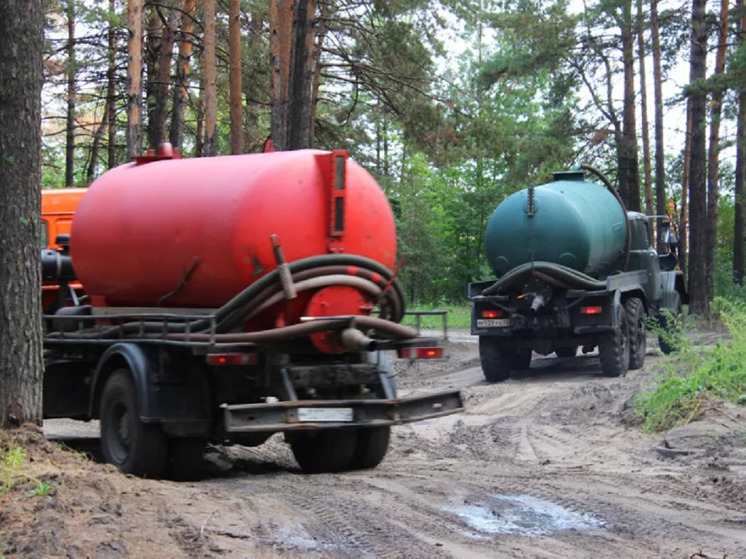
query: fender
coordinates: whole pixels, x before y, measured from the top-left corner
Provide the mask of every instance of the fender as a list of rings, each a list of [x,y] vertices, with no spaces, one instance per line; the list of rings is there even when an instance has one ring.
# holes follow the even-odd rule
[[[124,342],[115,344],[108,348],[100,358],[96,367],[93,378],[90,403],[89,416],[96,419],[100,416],[98,405],[103,389],[111,373],[120,368],[128,368],[135,387],[139,407],[138,412],[141,422],[153,422],[158,416],[155,403],[148,388],[149,380],[158,369],[157,350],[149,348],[147,349],[137,344]]]
[[[661,273],[661,278],[663,286],[662,296],[659,307],[661,309],[665,308],[672,309],[676,306],[675,292],[679,292],[681,303],[684,304],[688,303],[688,297],[684,288],[684,282],[683,273],[679,270],[674,271],[665,271]]]

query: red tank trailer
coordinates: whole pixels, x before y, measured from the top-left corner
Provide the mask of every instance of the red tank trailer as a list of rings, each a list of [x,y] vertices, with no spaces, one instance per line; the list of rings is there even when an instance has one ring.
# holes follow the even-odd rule
[[[186,160],[177,157],[167,144],[159,152],[111,170],[94,182],[77,205],[70,238],[70,254],[58,256],[84,285],[90,305],[67,305],[46,319],[45,417],[101,418],[102,451],[106,459],[124,471],[148,476],[179,475],[199,463],[199,453],[207,441],[259,445],[275,432],[283,432],[302,470],[312,472],[375,467],[387,452],[390,426],[453,413],[463,409],[458,391],[398,399],[386,349],[411,357],[431,358],[443,355],[436,342],[398,324],[404,312],[404,296],[394,273],[396,239],[394,219],[386,197],[374,179],[344,151],[307,150]]]

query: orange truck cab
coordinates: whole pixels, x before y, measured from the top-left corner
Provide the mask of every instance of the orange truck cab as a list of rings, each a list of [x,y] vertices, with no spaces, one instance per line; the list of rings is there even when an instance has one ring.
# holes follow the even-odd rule
[[[87,189],[83,188],[58,188],[56,189],[42,189],[41,216],[42,227],[41,244],[41,249],[51,249],[62,250],[66,247],[56,244],[57,235],[70,235],[73,216],[79,201]],[[53,312],[55,306],[59,299],[60,291],[60,286],[58,282],[42,281],[42,306],[44,313]],[[77,297],[81,296],[83,292],[80,282],[69,283],[70,292]]]

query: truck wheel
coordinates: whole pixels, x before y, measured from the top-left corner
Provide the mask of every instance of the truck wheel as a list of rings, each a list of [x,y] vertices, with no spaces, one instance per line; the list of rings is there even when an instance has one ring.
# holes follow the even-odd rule
[[[644,308],[643,302],[638,298],[630,298],[625,303],[625,313],[628,325],[629,337],[629,369],[634,370],[642,368],[644,364],[646,351],[646,326]]]
[[[678,349],[673,343],[669,336],[662,336],[660,334],[658,339],[660,350],[666,355],[670,354]],[[673,316],[675,320],[680,320],[682,309],[681,297],[679,293],[675,292],[674,306],[668,309]],[[659,326],[666,332],[673,326],[669,323],[673,320],[666,315],[662,314],[659,318]]]
[[[566,358],[575,357],[577,353],[577,346],[572,346],[570,347],[563,347],[555,349],[555,352],[558,358]]]
[[[123,472],[145,477],[158,478],[163,475],[167,461],[168,449],[166,437],[159,425],[142,423],[139,418],[136,393],[128,370],[120,369],[113,372],[106,383],[101,397],[100,412],[101,445],[103,455],[106,461],[116,466]]]
[[[340,472],[349,469],[357,444],[357,429],[332,429],[322,430],[312,433],[305,433],[293,438],[289,441],[293,455],[304,473]]]
[[[603,375],[611,377],[616,377],[625,375],[629,367],[630,356],[629,347],[628,323],[625,314],[624,307],[619,305],[617,311],[617,318],[618,328],[612,333],[605,334],[600,341],[599,346],[599,351]]]
[[[493,338],[488,336],[479,336],[479,346],[480,360],[485,378],[488,382],[501,382],[509,379],[512,371],[528,368],[531,360],[531,351],[526,349],[522,350],[518,350],[511,348],[500,348]]]
[[[349,469],[369,469],[374,468],[382,461],[386,454],[388,449],[391,429],[389,425],[384,427],[362,428],[358,429],[357,439],[353,456],[349,465]]]

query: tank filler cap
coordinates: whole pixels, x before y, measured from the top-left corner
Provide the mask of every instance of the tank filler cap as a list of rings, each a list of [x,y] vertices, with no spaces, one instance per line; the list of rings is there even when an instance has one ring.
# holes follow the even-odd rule
[[[151,149],[149,149],[145,155],[135,157],[134,159],[137,165],[145,164],[151,162],[163,160],[178,159],[182,158],[177,148],[174,148],[170,142],[162,142],[159,146],[157,152]]]

